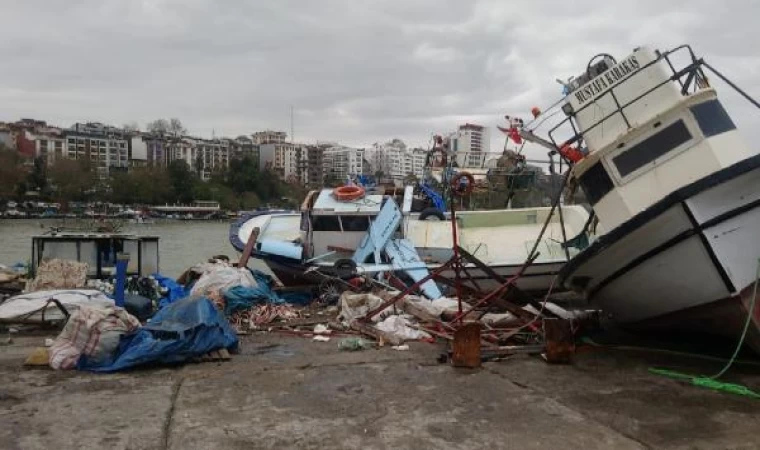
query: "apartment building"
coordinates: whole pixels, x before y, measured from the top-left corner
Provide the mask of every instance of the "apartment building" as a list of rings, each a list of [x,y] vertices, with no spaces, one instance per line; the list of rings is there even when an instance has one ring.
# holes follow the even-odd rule
[[[426,150],[417,148],[413,149],[408,148],[404,142],[398,139],[395,139],[384,144],[375,144],[368,152],[367,159],[371,166],[370,173],[380,175],[381,181],[392,182],[398,185],[402,185],[405,179],[412,175],[418,178],[422,178],[424,173],[426,156]]]
[[[287,138],[287,133],[282,131],[264,130],[252,134],[252,142],[254,145],[267,144],[285,143]]]
[[[456,153],[457,162],[460,167],[472,167],[470,168],[483,167],[487,159],[490,152],[490,136],[488,128],[475,124],[466,123],[460,126],[457,131],[451,138],[451,149]]]
[[[366,150],[341,146],[332,146],[324,149],[322,155],[324,175],[338,181],[344,181],[357,175],[365,174],[369,173],[370,169],[369,164],[364,160]]]
[[[122,129],[95,122],[77,123],[70,128],[64,131],[66,139],[66,148],[65,155],[66,159],[89,160],[100,178],[105,178],[113,171],[128,170],[129,165],[128,158],[128,136]]]

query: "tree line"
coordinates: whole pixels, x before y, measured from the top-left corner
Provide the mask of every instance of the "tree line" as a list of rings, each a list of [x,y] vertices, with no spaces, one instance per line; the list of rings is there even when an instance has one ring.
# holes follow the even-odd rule
[[[155,205],[169,203],[190,203],[196,200],[217,200],[224,209],[233,210],[251,209],[266,205],[296,207],[305,194],[304,188],[281,181],[277,175],[268,171],[259,171],[258,162],[249,156],[230,160],[229,167],[211,174],[210,180],[204,182],[196,172],[183,161],[173,161],[165,167],[155,166],[133,167],[126,171],[112,171],[107,179],[101,179],[88,160],[60,160],[48,167],[42,158],[36,158],[32,162],[24,161],[18,153],[0,145],[0,199],[24,200],[28,192],[34,192],[37,199],[64,204],[74,201],[96,201],[135,205]]]

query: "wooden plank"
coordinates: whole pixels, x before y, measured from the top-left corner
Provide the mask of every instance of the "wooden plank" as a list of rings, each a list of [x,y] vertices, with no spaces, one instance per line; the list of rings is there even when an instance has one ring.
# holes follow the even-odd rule
[[[255,246],[260,231],[258,227],[253,229],[250,235],[243,252],[240,258],[238,263],[238,267],[247,267],[248,261]]]
[[[466,323],[454,332],[454,337],[452,345],[452,363],[455,367],[478,368],[481,364],[481,353],[480,324],[476,322]]]
[[[229,352],[226,348],[221,348],[223,349],[218,350],[218,352],[220,359],[224,361],[228,361],[232,358]]]

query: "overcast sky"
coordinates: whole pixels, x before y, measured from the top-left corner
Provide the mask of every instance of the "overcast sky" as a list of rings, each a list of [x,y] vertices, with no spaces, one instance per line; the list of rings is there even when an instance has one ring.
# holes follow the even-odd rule
[[[212,134],[234,136],[266,128],[290,130],[290,105],[294,107],[296,141],[332,140],[359,146],[398,137],[413,145],[427,146],[431,134],[450,131],[467,120],[492,127],[502,122],[503,114],[527,114],[532,105],[548,105],[560,96],[560,86],[553,80],[581,73],[592,55],[605,51],[621,59],[639,44],[664,49],[687,42],[752,94],[760,97],[759,2],[718,0],[555,1],[457,0],[346,1],[160,0],[2,0],[0,35],[0,121],[32,116],[65,127],[76,121],[98,121],[118,125],[136,120],[141,126],[158,117],[180,117],[192,134],[208,137]],[[758,129],[760,114],[729,95],[723,101],[740,124]],[[500,148],[504,139],[492,128],[492,146]]]

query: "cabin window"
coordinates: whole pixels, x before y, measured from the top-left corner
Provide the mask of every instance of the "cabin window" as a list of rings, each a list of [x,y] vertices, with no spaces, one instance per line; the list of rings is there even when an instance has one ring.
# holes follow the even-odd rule
[[[366,232],[369,228],[370,223],[369,221],[369,217],[365,216],[342,216],[341,219],[343,227],[343,231],[350,232]]]
[[[340,225],[339,216],[315,216],[313,223],[313,229],[315,232],[324,231],[342,231]]]
[[[666,127],[656,134],[633,146],[623,153],[614,157],[613,161],[621,177],[625,177],[640,168],[654,161],[679,146],[692,139],[692,136],[682,119]]]
[[[590,204],[593,205],[603,198],[607,193],[613,189],[614,185],[607,172],[601,162],[597,162],[580,177],[580,184]]]
[[[735,129],[736,127],[732,120],[717,98],[709,101],[695,105],[690,108],[701,130],[705,137],[710,137],[716,135]]]

